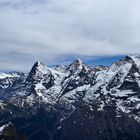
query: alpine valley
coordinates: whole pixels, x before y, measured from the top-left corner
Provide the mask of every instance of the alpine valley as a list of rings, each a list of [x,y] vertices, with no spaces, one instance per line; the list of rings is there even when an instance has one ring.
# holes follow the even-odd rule
[[[24,139],[33,140],[140,140],[140,55],[133,55],[131,56],[127,56],[115,63],[110,67],[103,66],[89,67],[79,59],[74,60],[70,65],[64,66],[58,66],[49,68],[42,63],[38,61],[34,64],[29,73],[12,72],[8,73],[0,73],[0,136],[5,140],[26,140]]]

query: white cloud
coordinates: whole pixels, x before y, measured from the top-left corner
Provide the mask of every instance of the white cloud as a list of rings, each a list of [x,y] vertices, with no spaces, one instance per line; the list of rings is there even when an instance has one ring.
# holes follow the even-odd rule
[[[49,65],[50,64],[56,62],[61,55],[69,55],[73,54],[78,55],[97,56],[112,55],[133,54],[140,53],[140,42],[139,38],[140,34],[140,20],[139,16],[140,10],[140,2],[137,0],[103,0],[105,1],[97,0],[30,0],[0,0],[0,32],[1,30],[0,39],[0,53],[1,69],[6,69],[14,67],[14,69],[22,69],[21,63],[25,64],[25,60],[28,67],[34,61],[38,59],[45,59]],[[8,58],[8,54],[15,55],[15,57]],[[22,53],[25,57],[22,57],[21,58]],[[25,59],[26,56],[29,60]]]

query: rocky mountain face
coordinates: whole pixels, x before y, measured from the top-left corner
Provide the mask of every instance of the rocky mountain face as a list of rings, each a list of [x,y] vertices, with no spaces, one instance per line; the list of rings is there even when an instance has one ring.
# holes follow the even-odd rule
[[[74,62],[67,66],[58,66],[51,69],[40,62],[36,62],[29,73],[27,74],[17,72],[7,73],[0,73],[0,126],[10,121],[14,124],[19,134],[22,134],[27,136],[29,140],[102,140],[140,140],[140,56],[135,55],[133,56],[128,56],[114,63],[111,67],[99,66],[92,68],[88,66],[79,59],[76,59]]]
[[[6,124],[0,127],[0,139],[3,140],[27,140],[26,136],[21,136],[16,133],[16,129],[14,125],[11,123],[7,123],[9,124]]]

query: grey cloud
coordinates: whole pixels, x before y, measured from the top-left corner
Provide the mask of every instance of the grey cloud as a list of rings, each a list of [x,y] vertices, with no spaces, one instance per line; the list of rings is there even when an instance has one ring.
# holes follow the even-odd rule
[[[27,65],[31,65],[32,61],[39,59],[44,60],[48,63],[46,64],[56,63],[61,56],[74,54],[76,55],[99,56],[115,55],[132,54],[140,53],[140,42],[139,38],[140,32],[140,26],[139,28],[140,21],[139,17],[140,7],[139,8],[140,2],[137,0],[113,0],[103,0],[105,1],[97,0],[53,0],[9,0],[0,0],[0,32],[1,30],[0,39],[0,57],[7,53],[8,58],[9,52],[14,55],[16,51],[19,54],[27,54],[29,60]],[[3,57],[3,63],[5,60],[8,66],[3,65],[0,69],[6,68],[10,68],[20,61],[24,61],[25,57],[19,57],[21,56],[16,54],[16,58],[13,57],[14,64],[10,61],[6,60],[6,57]],[[20,69],[18,64],[16,69]]]

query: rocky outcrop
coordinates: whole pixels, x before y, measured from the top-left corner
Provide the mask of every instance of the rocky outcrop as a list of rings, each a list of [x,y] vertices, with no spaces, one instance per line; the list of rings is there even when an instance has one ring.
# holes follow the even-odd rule
[[[3,140],[27,140],[27,137],[25,136],[21,136],[16,133],[16,129],[14,125],[11,123],[9,123],[0,127],[0,139]]]

